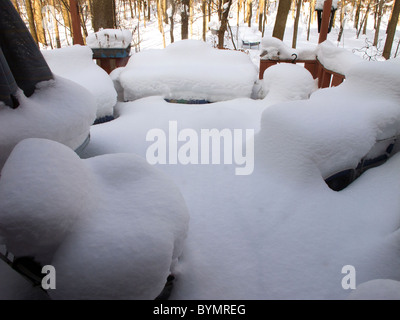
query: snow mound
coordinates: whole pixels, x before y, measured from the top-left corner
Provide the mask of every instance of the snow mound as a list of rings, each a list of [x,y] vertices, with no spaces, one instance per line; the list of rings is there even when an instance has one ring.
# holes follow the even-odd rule
[[[54,253],[72,227],[78,217],[88,213],[98,200],[95,196],[97,192],[93,192],[94,180],[93,175],[73,151],[58,143],[37,139],[26,139],[19,143],[14,149],[2,170],[2,175],[0,181],[0,231],[6,241],[7,248],[17,257],[34,256],[38,262],[49,264]]]
[[[358,63],[363,62],[362,58],[345,49],[336,46],[330,41],[327,40],[318,45],[317,52],[318,59],[325,68],[331,71],[347,76],[347,72],[354,66]]]
[[[85,140],[88,137],[91,125],[95,119],[95,102],[92,95],[86,90],[77,84],[65,79],[56,76],[54,80],[40,83],[34,94],[28,98],[20,91],[18,95],[20,106],[16,109],[12,109],[0,103],[0,168],[3,166],[7,158],[17,143],[26,138],[45,138],[54,140],[64,144],[73,149],[78,148]]]
[[[163,50],[148,50],[133,55],[124,70],[120,71],[119,81],[124,91],[124,101],[135,100],[143,97],[159,95],[169,99],[206,100],[212,102],[242,97],[250,97],[254,84],[257,79],[257,69],[246,54],[240,52],[215,49],[201,41],[193,40],[184,40],[173,43]]]
[[[73,151],[58,143],[42,139],[28,139],[21,142],[14,150],[2,172],[0,183],[0,231],[9,250],[18,257],[26,255],[32,256],[43,264],[51,264],[56,268],[57,282],[56,290],[49,290],[50,297],[56,299],[154,299],[162,290],[169,274],[174,273],[187,231],[188,215],[185,203],[178,189],[170,179],[133,154],[120,154],[101,156],[85,160],[79,159]]]
[[[249,27],[241,26],[240,31],[240,35],[242,40],[246,42],[260,42],[262,37],[262,33],[259,31],[257,27]]]
[[[89,34],[86,40],[87,45],[91,48],[127,48],[130,44],[132,40],[132,34],[129,30],[109,29],[103,29],[97,32]]]
[[[317,82],[313,78],[309,71],[302,67],[294,64],[282,63],[270,67],[265,70],[262,82],[263,93],[268,97],[268,102],[282,102],[288,100],[299,100],[308,99],[312,92],[314,92],[317,88]]]
[[[266,129],[260,131],[266,141],[272,136],[281,138],[277,139],[277,145],[286,145],[285,150],[294,156],[287,158],[294,163],[301,161],[296,157],[306,155],[306,159],[317,166],[324,178],[343,169],[355,168],[360,160],[369,153],[378,141],[392,138],[400,135],[400,110],[398,106],[400,102],[400,96],[398,92],[400,66],[383,62],[366,62],[361,65],[357,65],[349,71],[345,82],[339,87],[315,91],[308,100],[284,103],[267,109],[263,115],[261,127]],[[270,153],[272,146],[268,146]]]
[[[389,279],[375,279],[358,285],[356,289],[351,292],[348,298],[350,300],[400,300],[400,281],[393,280]]]
[[[117,94],[113,86],[113,82],[105,71],[94,63],[92,58],[93,54],[91,49],[86,46],[74,45],[74,46],[50,50],[43,50],[41,51],[45,59],[53,73],[73,81],[84,87],[95,97],[97,108],[96,117],[98,119],[106,116],[113,115],[113,109],[117,99]]]

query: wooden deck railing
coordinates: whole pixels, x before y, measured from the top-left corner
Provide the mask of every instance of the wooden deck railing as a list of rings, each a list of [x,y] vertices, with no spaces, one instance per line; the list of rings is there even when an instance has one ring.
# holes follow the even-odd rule
[[[266,60],[260,59],[259,80],[263,79],[264,71],[271,66],[280,63],[291,63],[298,64],[296,63],[304,64],[304,68],[310,72],[314,79],[318,79],[318,88],[324,88],[331,87],[340,85],[344,81],[345,77],[344,75],[335,72],[327,69],[320,62],[317,57],[315,60]]]

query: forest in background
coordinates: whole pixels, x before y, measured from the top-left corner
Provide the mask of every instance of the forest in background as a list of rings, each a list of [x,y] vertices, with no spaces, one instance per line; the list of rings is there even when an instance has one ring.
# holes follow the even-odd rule
[[[274,15],[274,26],[272,36],[283,40],[287,19],[291,15],[294,22],[294,30],[292,46],[296,47],[297,28],[301,14],[307,17],[308,33],[312,24],[317,18],[316,7],[320,6],[321,0],[141,0],[11,0],[27,25],[36,43],[42,48],[59,48],[73,43],[73,28],[71,18],[71,4],[76,5],[79,13],[81,31],[84,41],[89,33],[104,28],[130,29],[135,34],[133,46],[140,46],[140,24],[146,29],[146,23],[154,22],[158,23],[158,28],[163,37],[163,46],[167,45],[166,26],[169,32],[169,42],[175,42],[174,26],[180,24],[179,39],[188,39],[193,38],[193,22],[202,19],[202,33],[201,37],[205,42],[207,32],[210,28],[214,28],[218,37],[218,47],[223,49],[225,33],[231,28],[229,20],[234,20],[237,25],[244,24],[258,29],[264,36],[266,24],[269,18]],[[377,47],[383,17],[387,17],[386,36],[383,56],[388,60],[395,38],[396,28],[399,24],[400,6],[400,0],[333,0],[335,8],[332,24],[340,29],[337,41],[340,42],[343,31],[344,21],[350,22],[358,36],[366,33],[367,26],[372,24],[375,31],[373,45]]]

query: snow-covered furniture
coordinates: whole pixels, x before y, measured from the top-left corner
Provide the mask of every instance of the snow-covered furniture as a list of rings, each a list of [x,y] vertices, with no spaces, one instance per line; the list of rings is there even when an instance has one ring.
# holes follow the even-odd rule
[[[129,30],[109,29],[102,29],[99,31],[88,35],[86,40],[88,46],[93,50],[93,59],[96,59],[98,64],[108,73],[109,73],[116,68],[125,66],[129,60],[131,47],[132,34]]]
[[[50,297],[56,299],[155,299],[163,289],[169,275],[174,274],[188,229],[188,215],[185,203],[177,187],[169,178],[133,154],[113,154],[82,160],[72,150],[56,142],[44,139],[26,139],[16,146],[3,169],[0,181],[0,239],[17,258],[31,257],[42,266],[53,265],[56,271],[56,290],[47,290]],[[4,286],[0,279],[2,294],[7,296],[6,290],[13,291],[13,287]]]
[[[7,158],[17,143],[24,139],[34,137],[52,139],[66,145],[75,150],[82,149],[88,141],[90,128],[95,118],[95,106],[93,97],[82,87],[68,80],[60,78],[52,73],[29,32],[26,26],[10,1],[1,1],[0,6],[0,91],[0,169],[2,168]]]
[[[149,96],[161,96],[166,99],[203,100],[213,102],[251,96],[254,84],[257,79],[257,70],[249,57],[242,52],[215,49],[202,41],[192,40],[182,40],[171,44],[163,50],[146,50],[133,55],[126,67],[114,70],[111,76],[121,90],[124,101],[130,101]]]
[[[62,143],[74,150],[80,149],[87,143],[90,132],[90,128],[96,117],[96,108],[93,96],[81,86],[69,80],[56,76],[54,80],[43,82],[38,85],[38,88],[32,96],[26,97],[20,89],[17,93],[17,97],[20,104],[18,108],[12,109],[0,102],[0,168],[3,166],[14,147],[22,140],[28,138],[47,138]]]
[[[266,37],[262,41],[262,48],[260,56],[259,79],[263,79],[265,70],[271,66],[282,63],[304,64],[304,68],[308,70],[315,79],[318,78],[318,87],[323,88],[340,85],[344,81],[346,72],[354,65],[362,61],[361,58],[346,50],[335,46],[328,41],[325,41],[314,48],[297,50],[289,47],[282,41],[276,38]]]
[[[51,69],[53,73],[62,77],[73,81],[85,88],[92,94],[95,100],[97,109],[96,114],[96,123],[108,121],[113,119],[114,107],[117,101],[117,94],[114,88],[113,82],[107,73],[93,62],[92,57],[92,50],[87,46],[74,45],[74,46],[51,50],[42,50],[42,53]]]
[[[245,27],[241,27],[241,35],[240,35],[242,43],[242,48],[245,47],[249,47],[249,49],[252,49],[252,47],[257,47],[257,49],[259,49],[262,37],[262,36],[261,32],[257,29],[253,27],[254,28]]]

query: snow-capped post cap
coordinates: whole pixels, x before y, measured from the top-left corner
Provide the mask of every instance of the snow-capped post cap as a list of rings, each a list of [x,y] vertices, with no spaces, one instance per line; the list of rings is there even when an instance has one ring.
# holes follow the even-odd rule
[[[101,29],[94,33],[89,34],[86,40],[88,46],[93,49],[106,48],[124,48],[130,47],[132,40],[132,33],[130,30],[122,29]]]
[[[327,0],[317,0],[315,6],[315,10],[318,11],[322,11],[324,6],[324,2]],[[338,9],[337,8],[338,2],[338,0],[332,0],[332,5],[331,9],[334,10]]]

